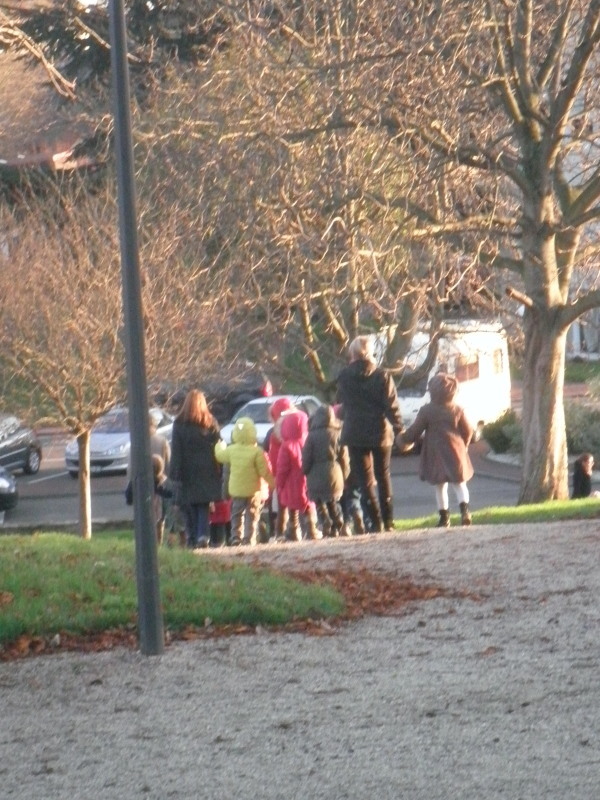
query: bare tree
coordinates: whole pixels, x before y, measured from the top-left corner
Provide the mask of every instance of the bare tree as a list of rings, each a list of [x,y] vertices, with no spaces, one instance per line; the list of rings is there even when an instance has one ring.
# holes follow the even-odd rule
[[[374,10],[369,3],[348,4],[333,0],[266,14],[261,6],[253,16],[244,3],[234,10],[227,47],[185,74],[186,90],[174,81],[171,112],[145,118],[145,138],[154,148],[172,150],[175,137],[181,140],[180,157],[196,148],[193,158],[196,201],[204,207],[204,230],[199,234],[198,251],[225,274],[231,297],[232,344],[250,349],[265,361],[282,342],[287,353],[302,353],[316,384],[326,388],[348,340],[357,333],[392,325],[396,333],[388,352],[389,367],[400,363],[417,320],[447,305],[464,277],[452,267],[459,256],[440,246],[432,249],[424,238],[413,234],[406,193],[416,179],[409,147],[401,148],[382,125],[372,125],[373,106],[384,103],[393,87],[393,71],[372,56],[382,37],[381,6]]]
[[[507,293],[522,306],[525,341],[523,372],[523,475],[520,503],[567,497],[567,458],[563,401],[565,341],[568,328],[579,315],[600,304],[598,283],[583,278],[596,270],[600,185],[598,153],[600,2],[593,0],[486,2],[477,6],[458,0],[407,5],[390,28],[389,49],[401,42],[405,54],[397,63],[396,84],[385,108],[377,108],[379,119],[406,146],[410,146],[421,169],[421,186],[410,194],[415,237],[451,240],[492,268],[508,270],[513,282]],[[440,214],[432,215],[430,202],[434,186],[441,197]]]
[[[77,437],[79,450],[80,532],[85,539],[92,535],[89,454],[90,431],[94,421],[110,407],[126,400],[121,287],[115,194],[110,182],[97,192],[65,190],[32,200],[29,208],[0,208],[0,227],[11,232],[9,254],[0,264],[0,328],[3,344],[3,362],[31,390],[33,398],[43,399],[46,418],[61,425]],[[217,301],[220,292],[210,293],[206,270],[184,262],[176,255],[176,221],[166,211],[144,235],[140,259],[144,269],[143,292],[147,370],[149,382],[160,380],[167,374],[173,379],[192,380],[217,371],[227,337],[227,324]],[[142,202],[142,218],[146,207]]]

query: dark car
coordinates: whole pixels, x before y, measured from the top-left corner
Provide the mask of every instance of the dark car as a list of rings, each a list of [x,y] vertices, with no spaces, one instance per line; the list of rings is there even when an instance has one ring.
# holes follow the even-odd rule
[[[255,368],[250,368],[235,377],[221,380],[212,380],[200,381],[195,384],[173,386],[168,382],[161,382],[152,387],[150,393],[150,401],[155,405],[165,407],[175,414],[179,411],[188,391],[192,389],[198,389],[205,394],[209,407],[220,425],[229,422],[238,409],[251,400],[263,397],[270,397],[273,393],[273,388],[270,380],[262,370]]]
[[[5,469],[0,466],[0,513],[14,508],[17,505],[18,497],[17,482],[13,475]]]
[[[12,472],[20,469],[27,474],[34,474],[39,471],[42,457],[42,449],[41,444],[35,432],[14,415],[4,413],[0,415],[0,466]]]

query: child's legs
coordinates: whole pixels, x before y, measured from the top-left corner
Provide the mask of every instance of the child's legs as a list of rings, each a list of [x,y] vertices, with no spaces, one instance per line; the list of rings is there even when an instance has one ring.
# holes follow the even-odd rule
[[[323,535],[327,536],[331,533],[332,525],[332,521],[327,503],[317,500],[315,504],[318,521],[323,531]]]
[[[438,510],[448,510],[449,506],[448,483],[443,483],[435,485],[435,492]]]
[[[260,491],[253,496],[247,499],[246,512],[246,539],[252,544],[256,544],[258,536],[258,532],[261,514],[264,503]]]
[[[465,503],[469,503],[469,492],[468,487],[466,482],[462,482],[460,483],[455,483],[451,484],[458,504]]]
[[[285,535],[288,524],[288,509],[284,506],[279,503],[278,505],[276,527],[276,536],[281,537]]]
[[[208,540],[210,535],[209,518],[209,503],[202,503],[196,505],[197,511],[197,540]]]
[[[226,541],[226,523],[210,523],[210,544],[216,547],[224,545]]]
[[[333,529],[338,533],[341,531],[344,523],[344,518],[341,507],[340,502],[336,500],[332,500],[327,503],[329,516],[332,522]]]
[[[246,512],[246,498],[234,497],[236,498],[232,498],[231,515],[231,541],[241,541],[243,537]]]
[[[196,543],[197,531],[197,519],[196,506],[189,504],[184,507],[183,511],[185,522],[186,539],[188,547],[194,547]]]

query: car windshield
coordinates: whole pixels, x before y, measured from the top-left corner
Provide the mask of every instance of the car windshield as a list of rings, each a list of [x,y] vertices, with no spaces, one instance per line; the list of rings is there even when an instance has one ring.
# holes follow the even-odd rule
[[[271,422],[269,411],[271,403],[254,403],[244,407],[243,407],[233,416],[233,422],[242,417],[250,418],[254,423],[267,423]]]
[[[107,414],[97,420],[93,427],[93,433],[127,433],[129,430],[129,420],[127,410],[114,411]]]

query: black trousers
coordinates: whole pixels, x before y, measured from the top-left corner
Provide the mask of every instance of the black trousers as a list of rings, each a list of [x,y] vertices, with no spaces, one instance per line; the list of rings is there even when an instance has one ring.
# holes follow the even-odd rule
[[[390,465],[392,446],[365,447],[348,446],[351,472],[360,489],[371,523],[371,529],[376,531],[393,527],[393,500]]]

